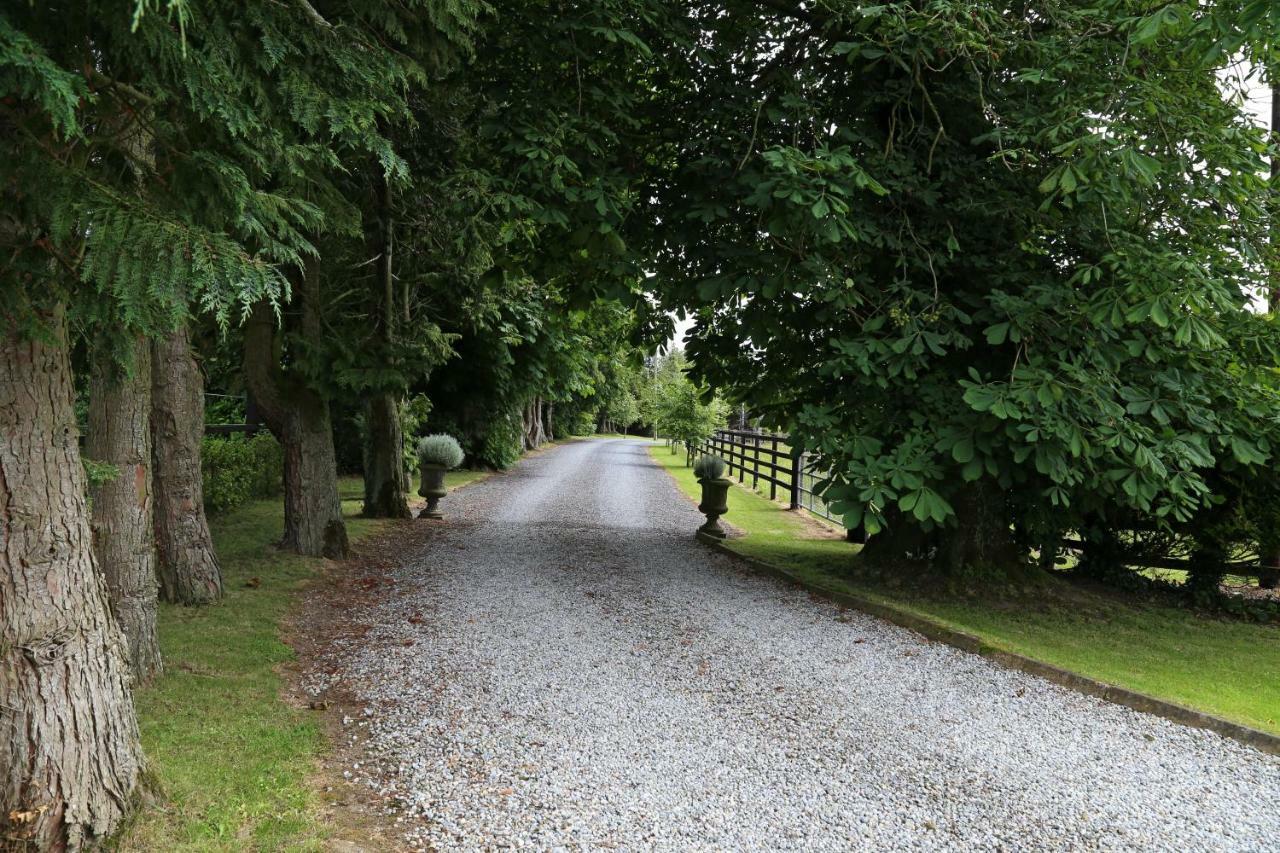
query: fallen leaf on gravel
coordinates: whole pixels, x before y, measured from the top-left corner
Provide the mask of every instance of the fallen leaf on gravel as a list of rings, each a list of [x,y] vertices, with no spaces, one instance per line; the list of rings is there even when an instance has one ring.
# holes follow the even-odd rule
[[[1019,688],[1015,695],[1020,698],[1024,696],[1027,688]]]

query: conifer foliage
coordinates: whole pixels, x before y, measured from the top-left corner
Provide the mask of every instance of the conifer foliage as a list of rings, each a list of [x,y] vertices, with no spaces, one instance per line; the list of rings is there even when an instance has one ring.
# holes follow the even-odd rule
[[[461,3],[248,3],[140,0],[132,11],[118,3],[12,4],[0,13],[0,307],[3,336],[0,386],[6,421],[0,456],[0,501],[5,507],[0,585],[0,677],[6,706],[0,717],[0,822],[7,846],[44,850],[90,846],[111,834],[134,801],[141,763],[128,684],[129,650],[112,613],[148,591],[129,587],[129,601],[113,601],[89,542],[85,489],[76,438],[69,350],[83,331],[103,372],[140,377],[147,356],[136,335],[164,336],[194,314],[210,314],[224,329],[239,323],[255,306],[274,318],[286,311],[303,266],[314,265],[323,235],[355,231],[359,213],[332,181],[347,157],[368,157],[388,179],[407,173],[384,129],[409,119],[404,93],[428,84],[427,72],[467,39],[474,10]],[[139,489],[145,490],[149,459],[138,459]],[[289,354],[304,378],[304,347]],[[287,391],[305,392],[305,378]]]

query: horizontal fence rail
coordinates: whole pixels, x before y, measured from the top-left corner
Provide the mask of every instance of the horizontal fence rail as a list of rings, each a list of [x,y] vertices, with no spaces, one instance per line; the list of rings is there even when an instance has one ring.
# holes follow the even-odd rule
[[[814,491],[815,485],[825,477],[825,471],[815,469],[815,463],[806,452],[796,453],[790,445],[788,435],[743,430],[721,429],[698,445],[695,452],[718,455],[726,461],[727,475],[761,492],[761,482],[767,485],[770,499],[777,500],[780,495],[788,496],[791,509],[803,508],[822,518],[841,523],[842,519],[831,512],[826,503]],[[1190,559],[1178,557],[1144,555],[1136,551],[1127,556],[1125,563],[1135,567],[1184,570],[1190,567]],[[1248,575],[1258,570],[1259,560],[1256,555],[1242,555],[1227,563],[1227,572]],[[1083,543],[1069,536],[1058,544],[1061,549],[1079,554],[1083,551]]]
[[[839,520],[814,490],[816,484],[825,477],[825,472],[815,470],[809,454],[792,449],[787,435],[746,430],[722,429],[699,444],[697,451],[721,456],[727,464],[727,475],[746,485],[749,480],[753,489],[761,490],[761,482],[767,485],[770,499],[777,500],[780,494],[787,496],[791,509],[805,509],[817,516],[830,520]]]

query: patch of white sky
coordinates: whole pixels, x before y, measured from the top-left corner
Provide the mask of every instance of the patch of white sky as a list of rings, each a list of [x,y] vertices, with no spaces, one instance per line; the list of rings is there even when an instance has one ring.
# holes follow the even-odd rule
[[[1272,90],[1263,80],[1259,68],[1242,60],[1234,63],[1221,71],[1219,75],[1224,97],[1241,99],[1243,111],[1260,127],[1265,128],[1269,127],[1272,119]],[[1265,313],[1268,309],[1267,294],[1268,288],[1264,283],[1260,283],[1252,295],[1251,310]]]

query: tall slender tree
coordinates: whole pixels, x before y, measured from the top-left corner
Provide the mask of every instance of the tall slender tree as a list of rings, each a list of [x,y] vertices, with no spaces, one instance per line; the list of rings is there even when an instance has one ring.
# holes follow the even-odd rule
[[[244,330],[245,353],[244,376],[268,427],[284,447],[285,530],[280,546],[297,553],[338,558],[347,555],[348,539],[337,489],[337,470],[329,399],[306,380],[305,365],[296,363],[288,369],[281,368],[274,313],[267,302],[256,304]],[[303,345],[320,346],[322,335],[320,264],[311,258],[294,283],[295,302],[300,311],[296,339]]]
[[[204,427],[204,380],[191,351],[188,325],[184,322],[175,330],[156,338],[151,347],[152,408],[150,424],[152,433],[154,526],[157,545],[157,571],[165,600],[186,605],[202,605],[220,600],[223,590],[221,570],[204,511],[200,451]]]
[[[404,461],[404,438],[400,416],[400,400],[394,392],[385,389],[373,391],[365,400],[366,450],[364,460],[364,514],[371,517],[404,518],[411,517],[407,501],[409,483]],[[376,303],[379,307],[378,324],[382,344],[388,350],[395,345],[399,316],[394,261],[394,213],[391,183],[384,179],[379,187],[376,226],[377,248]]]

